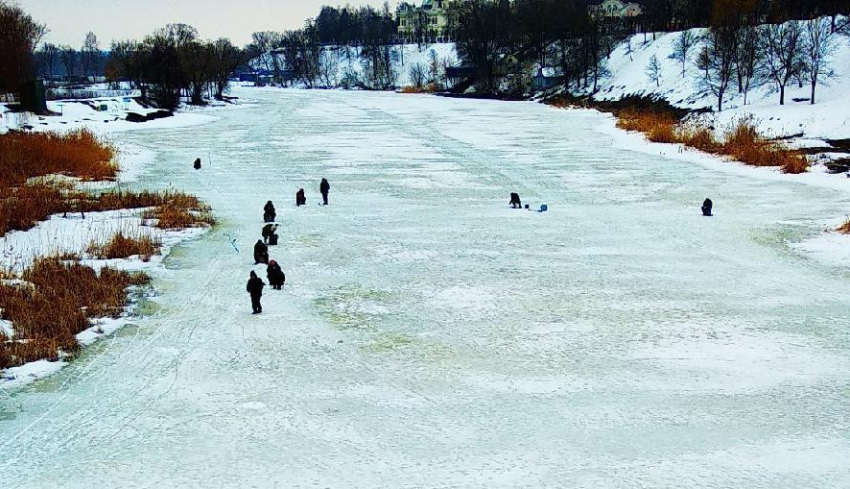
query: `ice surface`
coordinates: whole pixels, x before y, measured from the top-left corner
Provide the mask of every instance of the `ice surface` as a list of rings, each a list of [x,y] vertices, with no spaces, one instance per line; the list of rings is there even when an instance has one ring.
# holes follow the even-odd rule
[[[211,203],[222,225],[189,246],[175,249],[155,277],[160,294],[149,315],[92,348],[57,375],[0,396],[0,479],[4,488],[387,487],[742,487],[753,488],[846,487],[850,485],[849,356],[850,290],[846,268],[810,259],[796,245],[823,234],[823,222],[845,214],[850,197],[844,190],[725,169],[719,162],[699,164],[611,136],[611,119],[593,112],[556,110],[537,104],[460,100],[362,92],[250,90],[261,103],[202,126],[121,133],[117,139],[156,154],[139,174],[141,186],[186,189]],[[263,203],[276,202],[283,240],[271,253],[287,274],[286,292],[266,291],[263,316],[251,316],[245,284],[252,262],[248,248],[259,236]],[[533,206],[548,203],[548,214],[508,209],[512,190]],[[318,183],[326,175],[332,186],[330,207],[317,207]],[[702,218],[698,208],[706,196],[715,201],[716,218]],[[189,162],[209,152],[213,162],[197,173]],[[305,187],[309,206],[295,209],[294,193]],[[240,254],[227,241],[235,236]]]

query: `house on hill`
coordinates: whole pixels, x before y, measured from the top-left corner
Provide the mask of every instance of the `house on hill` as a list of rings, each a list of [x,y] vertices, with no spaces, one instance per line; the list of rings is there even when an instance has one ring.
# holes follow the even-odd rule
[[[411,3],[403,2],[397,7],[398,29],[398,36],[407,42],[425,39],[440,42],[448,40],[449,6],[457,0],[423,0],[422,5],[418,7]]]
[[[598,4],[589,6],[588,11],[590,15],[611,18],[630,18],[639,16],[643,14],[642,6],[636,3],[626,2],[619,0],[605,0]]]

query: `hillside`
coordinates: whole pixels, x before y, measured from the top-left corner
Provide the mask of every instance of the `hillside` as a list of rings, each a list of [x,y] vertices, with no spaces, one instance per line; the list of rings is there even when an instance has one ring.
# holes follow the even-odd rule
[[[810,88],[805,82],[802,88],[795,82],[789,83],[785,106],[779,105],[779,95],[769,82],[750,91],[745,106],[743,94],[739,94],[734,82],[724,102],[724,111],[707,116],[719,131],[741,117],[753,116],[765,135],[776,138],[793,136],[809,139],[850,139],[850,116],[846,110],[850,98],[850,39],[838,36],[835,53],[829,60],[835,75],[818,85],[816,105],[809,104]],[[693,48],[684,79],[681,73],[681,64],[670,57],[674,50],[673,46],[680,33],[660,33],[654,41],[650,35],[645,43],[643,34],[636,35],[616,48],[607,62],[608,76],[601,81],[595,100],[616,100],[628,95],[659,96],[680,108],[716,110],[717,98],[702,85],[702,74],[695,61],[700,44]],[[661,78],[658,86],[647,74],[647,68],[654,55],[661,66]],[[704,29],[694,29],[695,36],[703,36]]]

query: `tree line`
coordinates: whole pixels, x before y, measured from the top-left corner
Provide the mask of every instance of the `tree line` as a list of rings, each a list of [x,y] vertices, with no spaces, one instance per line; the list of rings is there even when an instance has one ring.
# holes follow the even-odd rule
[[[142,99],[153,103],[160,107],[174,109],[183,97],[187,97],[191,104],[202,104],[207,97],[223,100],[231,76],[246,59],[244,50],[232,44],[229,39],[223,38],[213,41],[200,39],[195,28],[185,24],[170,24],[157,30],[140,41],[134,40],[116,41],[112,43],[105,70],[108,79],[129,82],[133,88],[140,90]]]

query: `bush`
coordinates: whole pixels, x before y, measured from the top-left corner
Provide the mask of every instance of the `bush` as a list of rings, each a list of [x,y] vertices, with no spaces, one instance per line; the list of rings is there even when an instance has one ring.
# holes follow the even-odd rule
[[[76,340],[77,334],[91,327],[90,318],[118,316],[127,304],[128,298],[127,287],[145,284],[150,280],[145,274],[120,271],[106,267],[98,273],[92,268],[76,263],[68,263],[56,258],[41,258],[21,275],[26,283],[13,285],[0,284],[0,317],[11,322],[15,332],[15,338],[0,342],[0,362],[6,363],[3,367],[13,366],[44,358],[54,360],[58,358],[58,352],[74,353],[79,347]]]
[[[836,229],[838,232],[843,234],[850,235],[850,219],[847,220],[847,221]]]
[[[180,229],[192,227],[198,227],[215,224],[215,220],[212,215],[205,211],[200,212],[191,210],[172,203],[168,203],[159,206],[145,213],[143,217],[150,220],[155,220],[155,227],[162,229]]]
[[[88,248],[88,253],[98,258],[105,259],[115,259],[128,258],[134,256],[138,256],[145,262],[149,261],[151,257],[159,251],[161,244],[160,242],[147,235],[141,235],[137,237],[131,237],[125,236],[123,232],[117,232],[106,244],[91,243]]]
[[[101,140],[87,129],[63,134],[47,133],[9,133],[0,135],[0,188],[7,188],[24,184],[29,178],[58,174],[89,180],[112,180],[117,176],[118,168],[114,161],[115,151],[111,145]]]

